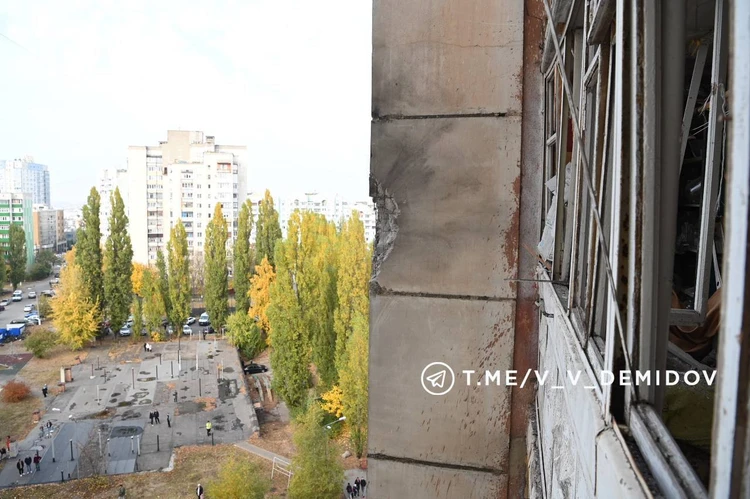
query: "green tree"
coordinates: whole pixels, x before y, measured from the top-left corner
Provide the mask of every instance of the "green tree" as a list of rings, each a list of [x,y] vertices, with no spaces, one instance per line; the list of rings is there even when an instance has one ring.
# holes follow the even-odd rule
[[[82,226],[77,230],[76,254],[77,262],[81,270],[81,276],[89,299],[97,308],[100,316],[105,307],[105,299],[104,282],[102,266],[103,262],[101,246],[100,211],[100,196],[97,190],[92,187],[89,194],[87,203],[83,208],[83,215]]]
[[[218,328],[225,324],[228,310],[228,281],[227,250],[228,230],[226,221],[223,215],[221,203],[217,203],[212,218],[207,227],[205,245],[205,298],[206,310],[210,317],[212,323]]]
[[[181,220],[178,220],[177,224],[172,228],[168,245],[169,277],[169,299],[171,303],[169,321],[176,329],[181,328],[190,314],[191,308],[190,263],[186,232]]]
[[[369,348],[369,328],[367,316],[358,312],[353,316],[351,333],[347,341],[342,368],[339,372],[342,395],[343,412],[346,417],[346,423],[351,430],[350,438],[357,457],[363,457],[367,440],[368,416],[368,370]]]
[[[293,437],[297,452],[292,461],[292,468],[293,474],[289,490],[290,498],[315,498],[326,499],[341,496],[341,488],[344,481],[344,471],[339,461],[337,446],[329,441],[329,436],[323,426],[324,413],[318,403],[313,402],[307,411],[296,424]]]
[[[338,267],[337,284],[338,304],[334,316],[334,327],[336,338],[336,365],[339,375],[344,368],[346,346],[353,330],[354,317],[358,314],[367,317],[369,313],[369,282],[371,271],[371,255],[364,234],[364,225],[360,219],[358,212],[354,211],[351,217],[344,222],[339,239],[338,252]]]
[[[162,319],[166,313],[160,287],[159,276],[149,268],[143,275],[142,291],[143,301],[142,299],[143,312],[148,333],[156,340],[164,340],[164,332],[161,326]]]
[[[132,308],[131,308],[133,319],[132,334],[132,338],[135,342],[135,338],[139,338],[144,328],[143,317],[143,303],[142,299],[136,295],[132,295]]]
[[[44,358],[57,343],[58,339],[58,334],[49,329],[41,329],[35,331],[24,340],[24,345],[35,357]]]
[[[271,485],[270,480],[265,477],[262,470],[258,464],[248,460],[234,457],[227,462],[223,463],[216,479],[208,482],[206,490],[210,497],[226,499],[263,499],[270,490]]]
[[[310,378],[308,368],[310,361],[308,336],[305,332],[302,316],[302,311],[297,280],[300,252],[299,236],[300,230],[300,215],[296,211],[290,219],[287,239],[275,246],[276,278],[270,288],[270,304],[267,312],[271,329],[273,333],[273,347],[271,351],[271,363],[274,369],[273,388],[287,404],[291,408],[299,407],[305,400]]]
[[[4,254],[6,252],[0,252],[0,292],[2,292],[6,283],[8,282],[8,272],[6,258]]]
[[[275,248],[276,244],[282,237],[278,213],[275,208],[273,199],[269,190],[266,189],[264,199],[260,202],[258,219],[256,223],[256,260],[262,260],[265,256],[274,267],[275,265]]]
[[[105,257],[106,265],[104,273],[105,297],[111,322],[118,326],[124,323],[127,318],[133,294],[133,285],[132,280],[133,266],[132,262],[133,254],[130,237],[127,230],[128,218],[125,213],[125,205],[117,187],[110,197],[111,207],[111,214],[109,218],[109,235],[106,241],[105,250]]]
[[[82,270],[77,263],[77,251],[75,247],[66,257],[67,266],[61,270],[61,283],[56,296],[51,300],[53,323],[60,336],[60,342],[75,350],[81,349],[85,344],[94,340],[98,331],[99,311],[96,303],[92,302],[88,295],[89,291],[83,279]]]
[[[37,253],[34,262],[28,270],[28,280],[40,280],[49,276],[52,270],[52,267],[55,263],[56,259],[54,254],[49,250],[42,250]]]
[[[238,311],[230,315],[227,320],[227,338],[230,343],[237,348],[248,358],[253,358],[259,354],[264,349],[265,345],[261,330],[257,323],[246,313]]]
[[[169,279],[166,261],[164,254],[161,248],[157,252],[157,257],[156,266],[158,273],[158,279],[159,289],[165,309],[165,313],[168,318],[171,316],[171,303],[169,293]]]
[[[52,313],[52,307],[51,309],[50,299],[46,296],[43,295],[39,297],[38,302],[39,303],[38,310],[40,317],[50,317]]]
[[[253,222],[252,217],[252,205],[250,201],[246,201],[242,206],[239,215],[237,235],[233,250],[233,273],[235,297],[236,304],[235,309],[239,312],[248,312],[250,305],[249,288],[254,266],[254,259],[250,243],[251,230]]]
[[[27,261],[26,254],[26,241],[24,229],[19,224],[11,223],[9,231],[9,241],[8,262],[10,269],[10,281],[14,290],[17,289],[19,283],[23,281],[26,275],[26,265]]]

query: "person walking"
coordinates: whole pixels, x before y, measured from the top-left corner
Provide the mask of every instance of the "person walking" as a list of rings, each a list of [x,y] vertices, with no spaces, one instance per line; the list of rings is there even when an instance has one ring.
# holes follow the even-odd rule
[[[11,439],[10,435],[8,435],[6,441],[6,448],[8,452],[9,453],[10,453]]]
[[[355,482],[354,486],[358,494],[360,487],[360,479],[358,476],[355,480]]]
[[[16,466],[19,472],[19,476],[23,476],[24,474],[24,465],[20,458],[17,462]]]
[[[347,495],[347,499],[349,499],[353,498],[353,489],[351,485],[351,483],[347,483],[346,489]]]
[[[144,343],[144,351],[147,351],[148,349],[148,343]]]
[[[32,473],[31,465],[32,463],[32,458],[29,456],[27,456],[24,460],[24,461],[26,465],[26,474],[28,474]]]
[[[153,425],[154,423],[154,413],[152,412],[149,413],[150,424]]]
[[[209,419],[206,424],[207,436],[209,436],[211,435],[212,425]]]
[[[6,456],[6,452],[7,454],[5,447],[0,447],[0,461],[3,460]],[[9,456],[8,457],[9,459]]]
[[[360,485],[362,492],[362,496],[363,498],[366,497],[366,488],[367,482],[365,478],[362,478],[360,481]]]
[[[44,398],[46,398],[48,394],[48,388],[47,384],[44,384],[42,390],[42,391]]]
[[[154,418],[156,423],[159,424],[160,424],[160,417],[159,412],[157,409],[154,413]]]
[[[120,498],[125,498],[126,496],[126,490],[124,486],[124,484],[120,484],[120,486],[118,496]]]
[[[196,494],[198,498],[199,499],[203,499],[204,497],[204,489],[201,485],[200,482],[197,486],[196,490]]]
[[[37,452],[33,459],[33,463],[34,461],[36,471],[40,471],[40,467],[41,457],[38,452]]]
[[[170,416],[168,413],[167,418],[167,423],[169,428],[171,428],[171,425]]]

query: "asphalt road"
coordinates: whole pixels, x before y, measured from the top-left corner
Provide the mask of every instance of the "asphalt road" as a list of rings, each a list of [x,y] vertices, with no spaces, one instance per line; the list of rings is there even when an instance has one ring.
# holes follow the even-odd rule
[[[55,277],[51,276],[44,280],[20,283],[18,289],[23,291],[23,299],[19,302],[10,301],[12,296],[12,287],[6,286],[5,292],[0,299],[5,299],[9,301],[5,311],[0,311],[0,324],[4,325],[15,319],[23,319],[27,313],[23,312],[24,307],[32,303],[38,308],[38,301],[42,291],[50,289],[50,280]],[[28,299],[28,292],[32,290],[36,292],[36,299]]]

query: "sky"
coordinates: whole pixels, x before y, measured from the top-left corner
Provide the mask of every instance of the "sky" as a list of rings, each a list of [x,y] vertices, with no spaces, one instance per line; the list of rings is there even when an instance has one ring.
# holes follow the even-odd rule
[[[371,1],[329,0],[320,3],[307,0],[216,0],[212,2],[192,0],[122,1],[100,0],[0,0],[0,97],[3,111],[0,120],[0,160],[29,156],[50,168],[52,205],[60,209],[82,205],[91,186],[96,185],[101,168],[125,167],[128,145],[155,145],[166,139],[167,129],[201,130],[221,144],[248,146],[248,189],[254,193],[269,188],[277,197],[315,191],[361,200],[368,196],[371,72]]]

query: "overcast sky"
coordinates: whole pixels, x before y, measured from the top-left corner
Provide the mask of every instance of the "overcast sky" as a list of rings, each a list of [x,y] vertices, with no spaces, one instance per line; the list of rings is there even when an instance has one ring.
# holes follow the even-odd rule
[[[37,162],[50,165],[52,203],[57,207],[82,204],[101,167],[124,167],[128,145],[157,145],[169,129],[196,129],[215,136],[218,143],[248,146],[250,191],[260,191],[267,187],[278,195],[316,191],[362,199],[368,195],[371,43],[371,2],[364,0],[284,0],[201,0],[77,0],[0,0],[0,110],[0,160],[32,155]]]

